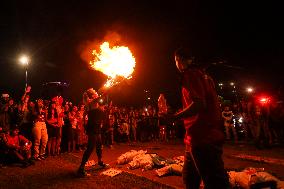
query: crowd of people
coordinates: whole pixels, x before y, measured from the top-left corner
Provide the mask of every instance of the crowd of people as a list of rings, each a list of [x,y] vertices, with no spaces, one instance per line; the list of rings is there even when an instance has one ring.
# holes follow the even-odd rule
[[[33,101],[30,98],[31,87],[28,87],[25,92],[19,103],[16,103],[13,98],[3,94],[1,101],[0,127],[1,133],[1,142],[0,147],[1,151],[5,156],[22,162],[26,166],[34,163],[32,160],[43,160],[49,156],[55,156],[63,152],[69,152],[81,151],[85,149],[87,145],[87,136],[85,130],[85,125],[88,119],[85,111],[85,107],[84,103],[75,105],[68,101],[64,101],[62,97],[56,96],[49,101],[40,99]],[[150,106],[144,107],[139,109],[131,107],[118,107],[111,104],[101,106],[105,114],[105,120],[102,126],[102,141],[103,145],[113,148],[114,142],[123,142],[166,141],[177,137],[182,138],[184,133],[182,122],[176,120],[166,121],[162,115],[169,113],[165,97],[161,94],[158,101],[158,107]],[[224,130],[227,141],[233,140],[236,143],[242,140],[248,142],[253,141],[257,148],[270,147],[274,144],[284,143],[284,130],[283,125],[284,109],[283,102],[274,100],[266,103],[262,103],[255,100],[247,101],[243,100],[238,103],[228,104],[223,104],[222,115],[224,122]],[[4,161],[5,157],[2,155],[0,161]]]
[[[1,136],[0,138],[1,162],[8,160],[15,160],[20,162],[25,166],[31,165],[36,161],[43,160],[49,156],[55,156],[65,152],[69,153],[86,149],[88,138],[86,134],[86,126],[88,119],[85,105],[83,102],[77,105],[64,100],[61,96],[56,96],[49,100],[37,99],[33,101],[30,97],[31,87],[29,86],[26,90],[19,103],[16,103],[15,100],[7,95],[3,95],[1,99],[0,130]],[[131,107],[119,107],[115,106],[111,103],[107,104],[99,103],[104,113],[104,121],[101,127],[102,133],[102,144],[112,149],[115,142],[123,142],[166,141],[177,137],[178,135],[182,137],[182,125],[175,121],[164,121],[160,122],[158,108],[151,106],[144,107],[139,109]]]
[[[261,148],[270,147],[276,144],[280,144],[284,142],[284,110],[283,101],[275,97],[274,99],[266,98],[256,98],[256,97],[249,100],[242,100],[237,103],[233,103],[232,105],[226,104],[223,105],[222,118],[223,116],[226,139],[229,140],[234,140],[235,144],[242,140],[249,142],[253,141],[257,148]]]
[[[63,100],[62,96],[57,96],[49,100],[38,99],[33,102],[30,98],[31,86],[27,88],[19,103],[7,95],[3,95],[1,101],[0,127],[1,135],[0,139],[1,163],[7,159],[14,159],[23,163],[24,166],[30,165],[34,163],[33,161],[43,160],[49,156],[56,156],[63,152],[69,152],[81,151],[86,149],[88,137],[86,134],[85,128],[88,118],[85,105],[82,101],[78,106]],[[122,142],[167,141],[174,138],[182,138],[184,134],[183,124],[178,120],[166,120],[163,115],[171,113],[166,102],[165,96],[161,94],[158,100],[158,106],[149,106],[138,109],[131,107],[119,107],[109,104],[100,104],[105,116],[104,123],[102,126],[102,144],[112,149],[115,142]],[[231,140],[237,143],[242,140],[248,142],[253,141],[257,148],[270,147],[274,144],[284,143],[284,130],[283,125],[284,109],[283,102],[275,100],[267,102],[262,102],[255,100],[247,101],[243,100],[239,102],[231,104],[222,104],[222,115],[224,122],[224,131],[227,141]]]

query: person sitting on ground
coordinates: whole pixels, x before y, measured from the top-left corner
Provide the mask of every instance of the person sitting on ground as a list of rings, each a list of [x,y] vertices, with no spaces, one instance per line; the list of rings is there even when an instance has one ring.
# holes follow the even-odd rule
[[[19,135],[19,130],[17,127],[13,127],[9,135],[6,136],[6,145],[8,149],[8,153],[11,158],[23,164],[24,167],[34,164],[32,160],[31,159],[31,152],[32,142],[27,139],[22,135]]]

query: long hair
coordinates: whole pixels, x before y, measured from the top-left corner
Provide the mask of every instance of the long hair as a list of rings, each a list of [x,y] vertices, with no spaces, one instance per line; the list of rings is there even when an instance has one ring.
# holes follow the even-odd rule
[[[47,115],[47,119],[50,119],[52,115],[52,103],[50,103],[49,106]],[[54,108],[54,117],[57,118],[58,118],[58,114],[56,110],[56,108]]]

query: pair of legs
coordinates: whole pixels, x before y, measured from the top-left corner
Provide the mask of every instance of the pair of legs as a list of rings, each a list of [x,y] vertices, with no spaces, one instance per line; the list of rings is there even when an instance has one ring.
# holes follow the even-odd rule
[[[114,129],[113,128],[109,128],[106,132],[105,135],[105,139],[104,144],[105,144],[110,147],[112,147],[112,146],[114,143]]]
[[[251,123],[253,122],[244,122],[243,125],[244,125],[245,137],[248,142],[250,139],[255,139],[256,134],[255,133],[255,129],[253,124]]]
[[[160,125],[159,130],[159,137],[160,141],[167,141],[168,140],[167,133],[167,126],[165,125]]]
[[[136,127],[137,125],[134,123],[133,122],[130,126],[131,135],[133,139],[134,142],[138,141],[137,140]]]
[[[75,152],[76,150],[76,140],[72,140],[68,141],[68,152],[70,153],[71,152]]]
[[[85,169],[85,165],[88,160],[90,157],[95,148],[96,148],[96,151],[98,160],[98,164],[100,165],[104,165],[102,159],[102,145],[101,134],[89,134],[88,137],[88,141],[87,148],[84,153],[82,159],[79,169],[78,173],[83,173]]]
[[[46,148],[48,140],[48,136],[45,122],[36,122],[32,130],[34,141],[34,158],[38,158],[39,156],[43,156],[45,153]]]
[[[183,178],[186,189],[199,189],[201,181],[202,180],[204,184],[204,189],[225,189],[229,188],[229,184],[228,177],[224,168],[224,164],[222,158],[222,144],[203,144],[196,146],[192,146],[190,151],[186,151],[185,155],[185,159],[183,171]]]
[[[48,136],[49,136],[47,144],[47,155],[59,155],[60,151],[61,138],[62,134],[62,129],[61,127],[57,127],[51,126],[49,124],[48,129]]]
[[[22,165],[23,163],[23,166],[27,167],[27,166],[32,164],[30,164],[31,162],[31,150],[9,150],[8,154],[10,159],[16,160],[16,161],[21,163]]]
[[[232,138],[231,135],[230,131],[231,132],[232,131],[234,139],[235,143],[236,142],[238,141],[238,137],[237,134],[236,129],[233,124],[225,124],[226,139],[229,140]]]
[[[72,152],[76,151],[76,143],[77,145],[76,138],[76,129],[70,128],[70,130],[68,138],[68,152]]]
[[[55,154],[56,150],[56,137],[49,137],[47,144],[47,155],[56,155],[56,152]]]
[[[255,143],[256,147],[263,147],[268,146],[272,144],[272,137],[270,129],[266,120],[262,119],[257,119],[255,120],[256,128],[256,132]]]
[[[56,130],[56,139],[55,150],[55,154],[58,155],[60,154],[61,149],[60,145],[61,146],[62,131],[62,127],[57,127]]]

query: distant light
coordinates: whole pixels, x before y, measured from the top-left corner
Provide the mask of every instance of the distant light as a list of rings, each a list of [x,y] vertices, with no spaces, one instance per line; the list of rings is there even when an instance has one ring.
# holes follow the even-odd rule
[[[252,91],[253,93],[253,88],[249,87],[248,89],[247,87],[247,92],[251,93]]]
[[[261,102],[259,103],[266,104],[270,102],[270,99],[267,97],[262,97],[262,99],[261,97],[259,101]]]
[[[152,98],[149,97],[146,99],[150,100]]]
[[[234,82],[231,82],[230,85],[233,86],[235,85]]]
[[[222,86],[223,86],[223,83],[220,83],[217,85]]]
[[[27,56],[23,55],[24,56],[21,56],[19,60],[21,64],[26,65],[28,65],[29,61],[29,58]]]
[[[103,99],[100,99],[99,102],[102,103],[103,103]]]

